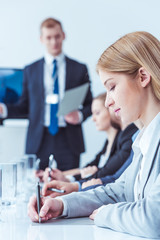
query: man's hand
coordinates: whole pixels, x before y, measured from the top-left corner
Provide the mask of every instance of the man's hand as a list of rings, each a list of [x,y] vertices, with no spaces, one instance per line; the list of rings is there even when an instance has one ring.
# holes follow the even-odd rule
[[[41,204],[42,206],[40,211],[40,215],[41,219],[43,222],[48,220],[52,218],[58,217],[58,216],[62,215],[63,211],[63,202],[59,199],[45,198],[41,198]],[[38,222],[39,219],[37,211],[37,201],[36,196],[32,196],[28,204],[28,215],[33,222]]]
[[[49,194],[49,196],[54,198],[55,197],[60,196],[73,192],[78,192],[78,183],[74,182],[76,183],[70,183],[59,181],[54,180],[50,182],[44,184],[42,191],[42,195],[44,196],[48,196]],[[62,193],[53,192],[49,190],[48,189],[48,188],[54,188],[63,190],[66,192]]]
[[[63,172],[57,169],[52,169],[50,173],[50,178],[53,180],[57,180],[65,182],[70,182],[69,179],[66,178],[64,174],[63,176]],[[43,180],[44,182],[48,182],[49,172],[49,168],[46,168],[43,175]]]
[[[80,170],[81,176],[81,178],[85,178],[90,176],[94,174],[94,173],[98,171],[98,170],[97,166],[89,166]]]
[[[99,184],[103,184],[102,183],[101,179],[97,178],[99,179],[93,179],[95,178],[92,179],[88,181],[83,183],[82,185],[82,189],[83,189],[90,186]]]
[[[64,116],[66,122],[70,124],[74,124],[73,125],[79,124],[80,120],[79,118],[79,114],[78,111],[75,111],[70,113],[66,115],[65,114],[65,118]]]
[[[0,118],[3,113],[3,109],[1,105],[1,102],[0,105]]]

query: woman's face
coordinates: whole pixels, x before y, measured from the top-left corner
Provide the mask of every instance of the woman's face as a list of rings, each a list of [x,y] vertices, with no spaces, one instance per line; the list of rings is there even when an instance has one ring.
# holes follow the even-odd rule
[[[128,74],[116,73],[107,72],[100,69],[99,73],[100,77],[107,91],[106,106],[113,109],[115,113],[115,114],[121,118],[122,123],[127,124],[128,124],[136,120],[140,117],[143,106],[144,105],[142,88],[141,88],[137,77],[134,79],[127,75]]]
[[[96,127],[98,131],[107,131],[111,125],[111,121],[110,116],[108,109],[104,106],[104,102],[103,101],[99,99],[95,99],[94,101],[93,99],[92,106],[92,118],[96,125]]]

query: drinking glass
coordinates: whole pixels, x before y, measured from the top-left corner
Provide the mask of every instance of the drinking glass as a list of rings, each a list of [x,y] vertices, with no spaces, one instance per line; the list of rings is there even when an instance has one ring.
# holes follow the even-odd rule
[[[28,154],[24,155],[21,159],[21,161],[23,161],[25,165],[26,174],[25,177],[25,190],[24,188],[25,192],[25,201],[28,201],[30,197],[35,191],[35,187],[36,179],[35,175],[36,165],[36,158],[37,158],[35,154]]]
[[[1,217],[2,207],[2,169],[0,169],[0,223],[2,221]]]
[[[7,206],[15,204],[16,200],[17,184],[17,165],[18,164],[9,162],[10,163],[0,163],[1,175],[1,185],[0,189],[1,203],[1,207],[3,206]]]
[[[24,198],[25,186],[26,170],[26,166],[24,161],[20,159],[21,160],[18,160],[16,161],[17,165],[17,198],[22,200]]]
[[[28,183],[34,183],[35,181],[35,174],[36,164],[36,160],[37,158],[35,154],[25,154],[21,159],[23,162],[24,160],[26,171],[26,179]]]

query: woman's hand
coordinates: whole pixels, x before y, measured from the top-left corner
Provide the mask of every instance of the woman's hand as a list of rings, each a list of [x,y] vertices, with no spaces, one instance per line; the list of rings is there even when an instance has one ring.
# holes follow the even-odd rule
[[[76,182],[74,183],[70,183],[59,181],[54,180],[50,182],[44,184],[42,191],[42,195],[44,196],[48,196],[48,195],[53,198],[59,196],[60,196],[73,192],[77,192],[79,187],[77,183]],[[64,193],[60,193],[54,192],[48,189],[50,188],[55,188],[60,190],[64,190],[65,191]]]
[[[42,196],[41,201],[41,203],[42,207],[41,207],[39,216],[38,217],[37,208],[37,199],[35,195],[31,197],[29,202],[28,205],[28,215],[33,222],[38,222],[40,217],[43,222],[48,220],[52,218],[58,217],[58,216],[62,215],[63,209],[63,203],[60,199],[44,198]]]
[[[90,186],[99,184],[103,184],[102,183],[101,179],[97,178],[99,179],[94,179],[94,178],[90,180],[88,180],[88,181],[83,183],[82,185],[82,189],[83,189]]]
[[[97,166],[88,166],[88,167],[81,169],[80,173],[81,171],[81,178],[85,178],[90,176],[94,174],[94,173],[98,171],[98,170]]]
[[[48,179],[50,176],[51,180],[57,180],[66,182],[70,182],[69,181],[65,176],[66,175],[63,175],[63,172],[58,169],[52,169],[49,174],[49,168],[46,168],[43,175],[43,180],[44,182],[48,182]]]

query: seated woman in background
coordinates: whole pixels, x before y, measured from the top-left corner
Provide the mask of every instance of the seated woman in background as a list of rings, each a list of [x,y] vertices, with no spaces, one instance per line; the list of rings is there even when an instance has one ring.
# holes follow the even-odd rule
[[[118,131],[114,128],[122,128],[120,121],[115,115],[115,112],[111,111],[109,112],[105,107],[105,94],[102,94],[93,100],[92,107],[93,120],[94,120],[99,131],[106,131],[108,138],[102,150],[97,155],[94,161],[93,161],[84,168],[83,176],[83,180],[81,180],[81,175],[75,175],[72,177],[65,176],[60,170],[56,169],[52,169],[50,175],[54,180],[58,180],[66,182],[73,182],[76,180],[80,180],[79,188],[82,183],[87,181],[93,178],[99,178],[114,174],[124,163],[126,161],[130,154],[132,142],[132,135],[137,131],[137,127],[133,124],[126,126],[122,131]],[[48,170],[46,170],[44,179],[46,183],[48,180]],[[86,174],[89,175],[91,176],[86,176]],[[77,184],[73,186],[77,186]],[[118,123],[119,120],[119,125]],[[89,167],[89,172],[88,170]]]
[[[46,221],[54,217],[63,216],[68,217],[75,217],[90,216],[94,221],[97,226],[109,228],[117,231],[150,238],[160,238],[160,230],[159,226],[160,220],[160,44],[159,40],[149,33],[145,32],[134,32],[126,35],[118,40],[104,51],[97,64],[97,70],[107,92],[106,104],[109,108],[113,108],[116,114],[120,116],[122,122],[126,124],[140,119],[144,127],[140,132],[134,142],[133,147],[134,155],[132,163],[116,182],[108,184],[85,192],[73,193],[57,198],[42,198],[42,207],[40,213],[41,220]],[[37,204],[35,195],[30,200],[28,207],[28,213],[32,221],[38,221]]]
[[[129,156],[126,160],[126,156],[122,153],[125,152],[125,148],[127,150],[132,147],[131,146],[130,141],[129,143],[130,138],[128,138],[128,130],[130,130],[132,126],[133,125],[129,125],[126,129],[119,134],[117,140],[117,144],[118,146],[120,142],[121,149],[117,147],[117,149],[110,159],[111,160],[113,159],[113,163],[115,163],[114,159],[118,160],[119,158],[119,162],[124,156],[125,161],[121,167],[113,174],[100,178],[93,178],[90,180],[88,180],[89,178],[78,180],[80,181],[70,182],[66,182],[57,180],[53,180],[44,184],[42,191],[43,196],[57,197],[58,196],[65,195],[72,192],[84,191],[95,188],[103,184],[104,186],[109,183],[113,182],[121,176],[121,175],[130,164],[132,161],[133,155],[133,151],[131,151]],[[54,192],[50,191],[49,188],[54,188],[64,190],[64,193]],[[111,164],[109,164],[110,169],[109,170],[111,173],[117,167],[111,162]],[[139,130],[138,130],[133,134],[132,139],[133,142],[138,134]],[[136,126],[141,129],[142,125],[140,121],[136,121]],[[101,171],[106,172],[107,168],[107,163],[102,169],[101,167]],[[131,133],[129,131],[129,137]]]
[[[121,167],[121,168],[116,171],[113,175],[108,175],[102,178],[96,178],[98,179],[92,178],[92,179],[82,183],[81,190],[82,191],[86,191],[97,187],[103,184],[104,185],[108,184],[109,183],[113,182],[121,176],[121,175],[131,163],[133,158],[133,150],[132,150],[129,157],[128,158],[125,162]],[[139,132],[139,130],[137,130],[137,131],[132,137],[132,138],[133,143],[136,138]],[[43,191],[45,196],[46,192],[47,194],[47,191],[48,187],[46,186],[45,185]],[[137,124],[136,125],[137,127]]]
[[[70,175],[67,178],[68,173],[74,173],[78,174],[78,173],[82,172],[83,177],[90,174],[90,175],[94,174],[97,170],[105,165],[109,156],[113,154],[115,151],[116,144],[118,135],[119,135],[121,127],[121,123],[120,119],[116,117],[114,113],[110,114],[109,110],[105,107],[105,103],[106,93],[102,93],[93,99],[92,106],[91,105],[92,114],[92,118],[95,123],[96,127],[98,131],[102,131],[106,132],[107,138],[101,151],[96,155],[95,159],[88,164],[82,169],[74,169],[66,171],[65,172],[65,173],[57,169],[53,169],[50,173],[51,178],[54,179],[58,180],[67,181],[69,182],[71,178]],[[47,181],[48,177],[48,170],[47,168],[44,174],[44,180]],[[73,177],[72,180],[73,182]]]

